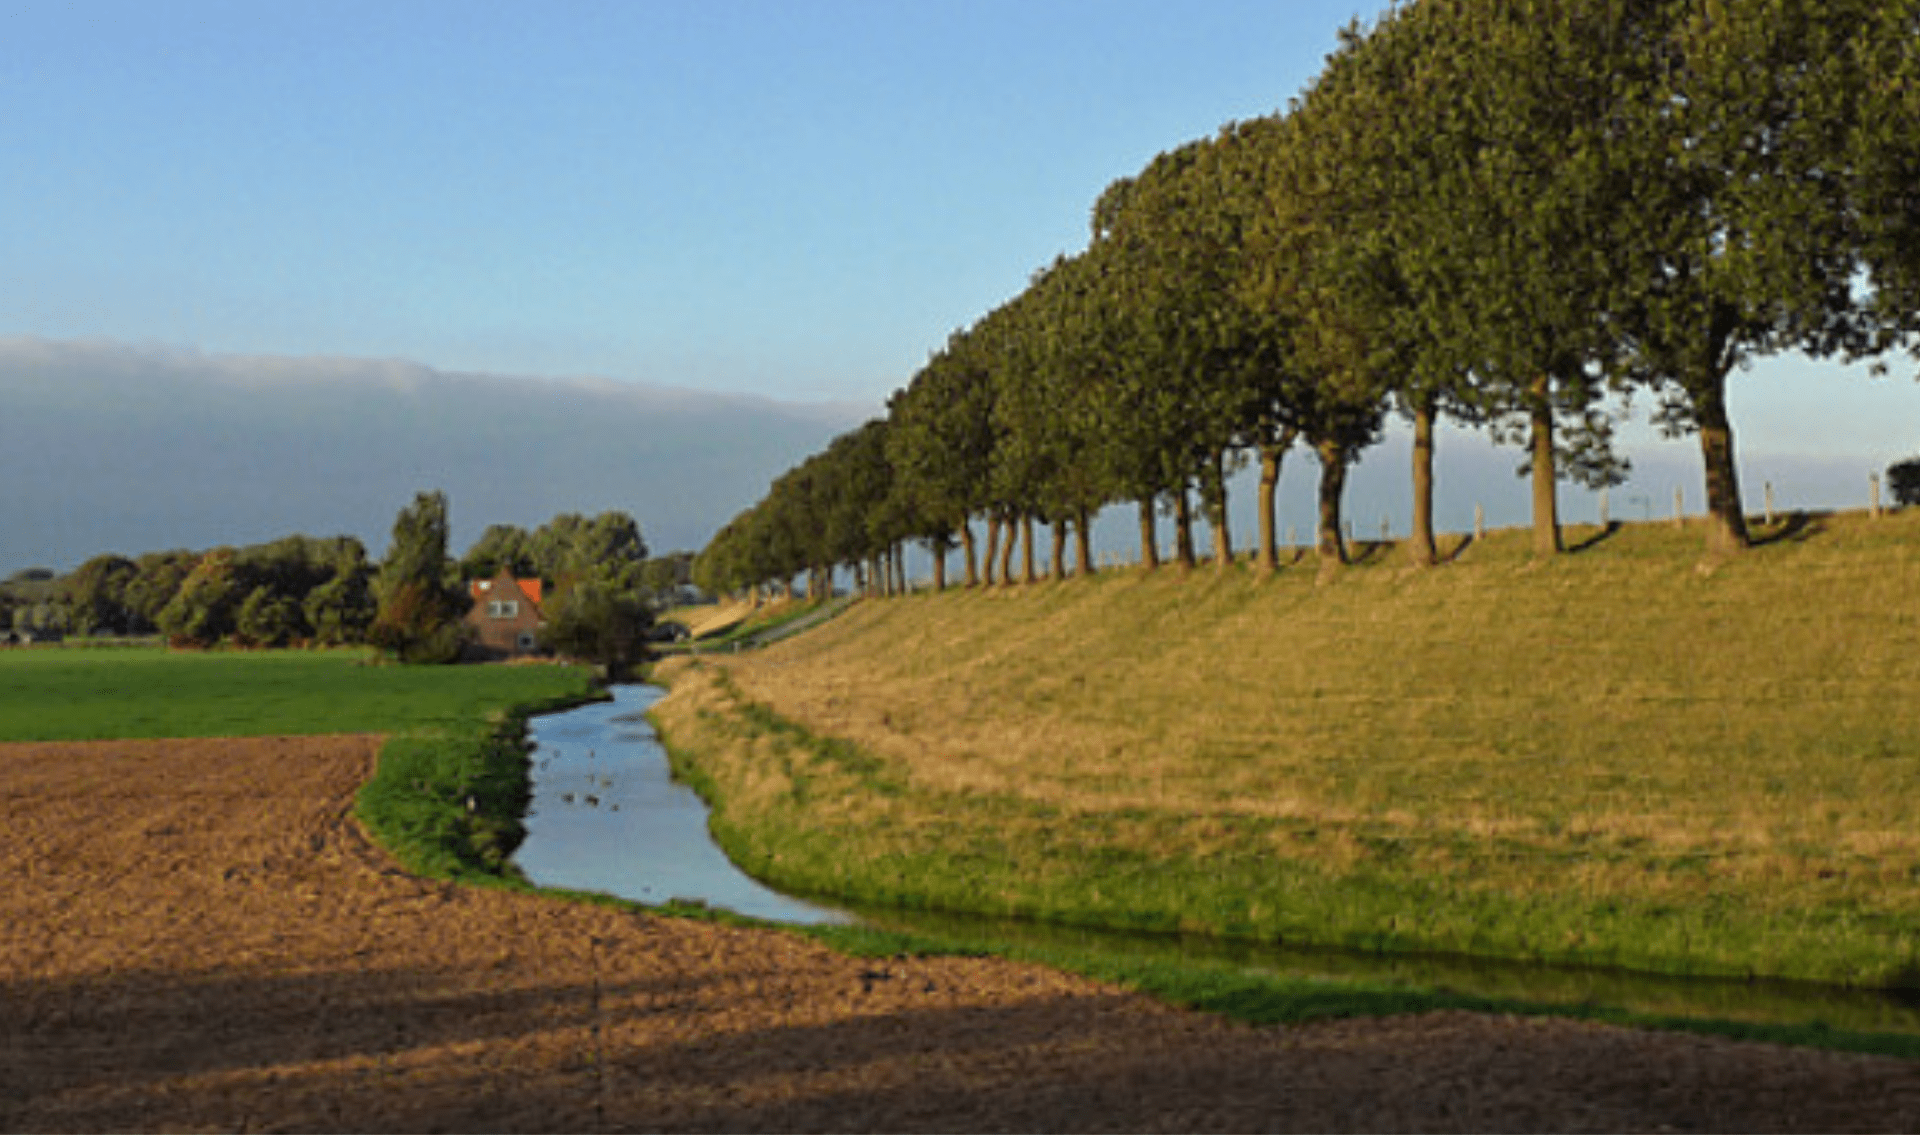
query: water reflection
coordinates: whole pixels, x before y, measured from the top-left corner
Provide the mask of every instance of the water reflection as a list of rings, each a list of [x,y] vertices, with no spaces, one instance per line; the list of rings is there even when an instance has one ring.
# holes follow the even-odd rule
[[[528,835],[514,858],[523,873],[536,885],[603,893],[657,905],[679,897],[766,920],[800,924],[846,922],[846,915],[782,895],[743,874],[712,841],[706,826],[707,808],[695,792],[671,778],[665,754],[644,714],[665,691],[653,686],[622,685],[611,688],[615,699],[531,719],[533,800],[525,823]]]

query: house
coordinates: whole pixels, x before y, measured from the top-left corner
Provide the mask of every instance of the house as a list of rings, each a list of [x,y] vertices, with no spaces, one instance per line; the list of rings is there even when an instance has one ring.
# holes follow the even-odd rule
[[[469,580],[469,590],[473,603],[464,620],[472,632],[471,656],[496,660],[542,653],[536,634],[544,622],[541,607],[543,585],[540,579],[517,579],[504,569],[490,580]]]

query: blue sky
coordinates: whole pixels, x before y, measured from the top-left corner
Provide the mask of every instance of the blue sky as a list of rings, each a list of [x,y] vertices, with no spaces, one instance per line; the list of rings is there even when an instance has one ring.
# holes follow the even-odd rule
[[[721,0],[511,3],[425,0],[88,0],[59,4],[0,2],[0,147],[8,154],[0,210],[22,222],[0,227],[0,334],[121,340],[224,352],[399,357],[449,369],[624,378],[798,398],[884,399],[953,330],[1018,291],[1034,268],[1084,242],[1087,211],[1099,190],[1169,146],[1283,105],[1315,72],[1343,24],[1373,7],[1349,2],[1171,3],[1128,0]]]

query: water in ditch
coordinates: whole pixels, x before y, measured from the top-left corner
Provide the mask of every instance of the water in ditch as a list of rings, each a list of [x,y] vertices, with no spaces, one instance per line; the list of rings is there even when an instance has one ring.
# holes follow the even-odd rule
[[[783,895],[741,872],[711,840],[704,800],[672,777],[664,752],[644,714],[665,691],[644,684],[613,687],[614,700],[531,719],[533,800],[516,863],[536,885],[610,894],[653,905],[684,899],[774,922],[809,925],[854,922],[965,941],[1018,943],[1081,952],[1217,964],[1291,976],[1393,983],[1493,998],[1615,1008],[1650,1014],[1781,1023],[1821,1022],[1840,1030],[1920,1034],[1920,997],[1808,983],[1677,978],[1613,970],[1507,962],[1452,956],[1425,956],[1284,947],[1192,936],[1153,935],[1061,927],[967,915],[893,911],[852,912]]]
[[[799,924],[846,922],[850,916],[778,893],[739,871],[712,840],[707,828],[707,807],[694,791],[672,778],[666,757],[644,713],[665,692],[651,685],[612,686],[614,699],[532,719],[532,802],[525,823],[527,833],[514,861],[535,885],[610,894],[653,905],[685,899],[771,921]]]

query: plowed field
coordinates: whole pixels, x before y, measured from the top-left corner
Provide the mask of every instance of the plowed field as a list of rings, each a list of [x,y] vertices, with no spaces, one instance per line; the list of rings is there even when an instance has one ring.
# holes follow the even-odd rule
[[[299,1130],[1352,1130],[1913,1130],[1920,1127],[1920,1065],[1579,1024],[1450,1014],[1257,1031],[1044,970],[990,959],[856,960],[792,936],[649,917],[521,894],[445,886],[399,873],[347,818],[353,791],[370,770],[376,738],[336,737],[0,745],[0,1127],[12,1130],[294,1129]]]

